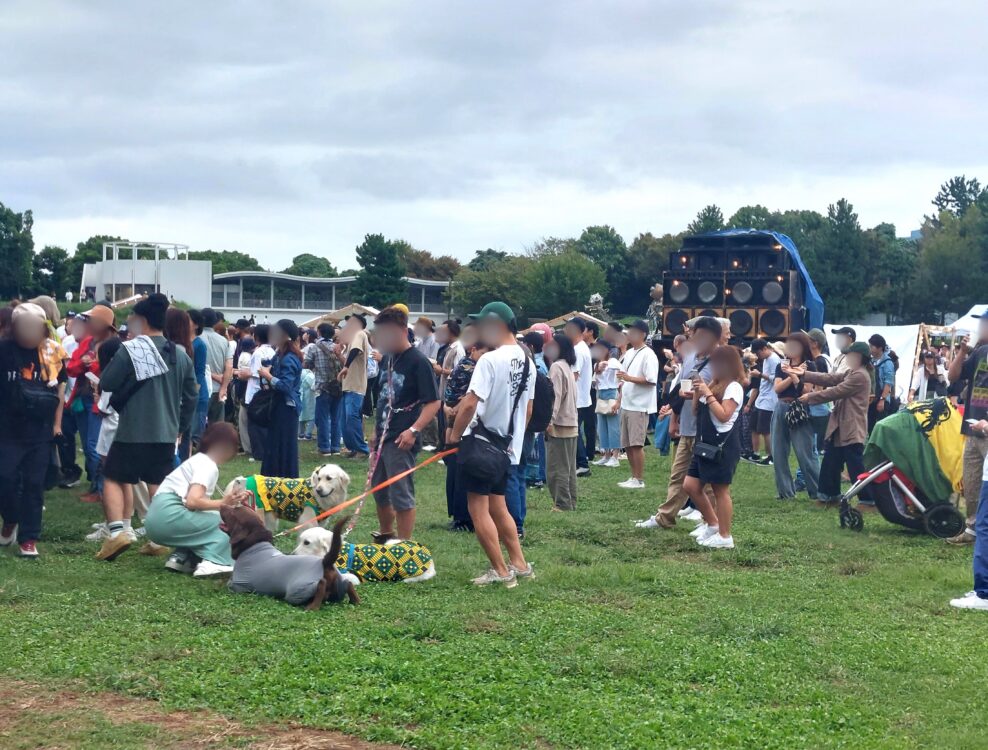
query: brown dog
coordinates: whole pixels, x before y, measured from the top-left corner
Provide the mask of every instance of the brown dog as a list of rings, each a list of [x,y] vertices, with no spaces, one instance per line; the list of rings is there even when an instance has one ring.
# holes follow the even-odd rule
[[[234,567],[228,586],[231,591],[239,593],[253,593],[270,596],[313,610],[319,609],[324,602],[341,602],[347,597],[352,604],[359,604],[360,600],[355,590],[353,578],[347,574],[340,574],[335,565],[340,552],[342,528],[347,519],[340,520],[334,528],[334,539],[339,539],[324,557],[319,558],[285,555],[272,546],[273,536],[256,514],[247,507],[221,507],[221,530],[229,534]]]

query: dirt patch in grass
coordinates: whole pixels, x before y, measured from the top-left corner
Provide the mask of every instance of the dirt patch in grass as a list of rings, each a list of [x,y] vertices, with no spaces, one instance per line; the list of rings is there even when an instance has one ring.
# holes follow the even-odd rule
[[[18,681],[5,681],[0,686],[0,748],[43,748],[47,750],[96,747],[176,749],[183,748],[251,748],[257,750],[398,750],[397,746],[371,743],[348,737],[340,733],[285,725],[247,726],[208,711],[165,711],[155,701],[132,698],[111,693],[86,693],[67,690],[53,691],[41,685]]]

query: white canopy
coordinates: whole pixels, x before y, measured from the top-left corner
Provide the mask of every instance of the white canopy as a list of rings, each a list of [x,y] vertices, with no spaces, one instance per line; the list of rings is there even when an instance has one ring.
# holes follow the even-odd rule
[[[836,337],[831,331],[847,326],[855,330],[857,341],[867,342],[872,335],[879,334],[885,339],[888,345],[898,356],[900,361],[896,376],[896,393],[904,402],[907,398],[917,343],[920,333],[920,325],[892,326],[870,326],[851,324],[827,324],[825,329],[832,357],[839,353],[836,344]]]
[[[957,330],[968,334],[972,334],[977,332],[979,325],[979,319],[988,309],[988,304],[981,304],[973,306],[968,313],[957,320],[953,325]]]

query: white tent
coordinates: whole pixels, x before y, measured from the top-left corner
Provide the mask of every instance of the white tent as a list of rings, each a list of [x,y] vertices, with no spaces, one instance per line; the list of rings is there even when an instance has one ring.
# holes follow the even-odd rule
[[[870,326],[851,324],[827,324],[825,329],[832,357],[839,352],[836,346],[836,337],[831,331],[847,326],[855,330],[857,341],[867,342],[872,335],[879,334],[884,338],[891,349],[898,355],[900,362],[896,377],[896,391],[900,399],[905,402],[908,396],[909,385],[913,370],[913,363],[921,327],[920,325],[892,326]]]
[[[979,326],[979,319],[988,309],[988,304],[976,305],[965,315],[952,324],[960,332],[971,334],[976,333]]]

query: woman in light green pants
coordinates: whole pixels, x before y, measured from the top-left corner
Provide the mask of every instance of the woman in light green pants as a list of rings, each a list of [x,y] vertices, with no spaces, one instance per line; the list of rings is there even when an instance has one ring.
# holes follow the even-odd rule
[[[235,506],[248,498],[245,492],[230,493],[219,500],[210,499],[219,478],[219,466],[236,456],[238,449],[238,435],[232,425],[223,422],[210,425],[200,439],[200,452],[186,460],[166,477],[152,500],[145,522],[148,539],[157,544],[176,548],[165,567],[177,572],[193,572],[197,578],[231,573],[233,563],[228,535],[221,530],[218,509],[224,505]]]

